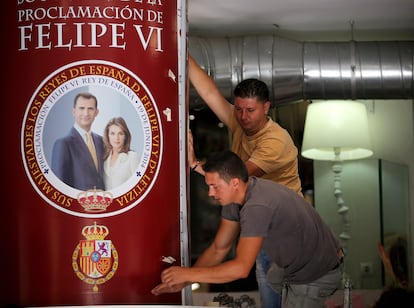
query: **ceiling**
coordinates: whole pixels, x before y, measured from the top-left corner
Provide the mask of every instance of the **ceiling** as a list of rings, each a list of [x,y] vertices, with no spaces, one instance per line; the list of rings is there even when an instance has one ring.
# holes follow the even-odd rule
[[[188,12],[188,31],[190,36],[224,36],[258,34],[275,34],[294,39],[307,40],[323,39],[388,40],[414,40],[414,0],[187,0]]]

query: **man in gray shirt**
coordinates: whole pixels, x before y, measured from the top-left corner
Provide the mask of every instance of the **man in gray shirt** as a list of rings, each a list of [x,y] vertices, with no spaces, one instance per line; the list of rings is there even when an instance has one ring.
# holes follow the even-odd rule
[[[341,279],[343,268],[343,259],[341,246],[338,240],[313,207],[304,199],[287,187],[269,180],[249,176],[244,162],[233,152],[227,151],[211,155],[203,166],[209,196],[217,200],[222,206],[222,220],[213,242],[200,256],[192,268],[173,266],[163,271],[161,275],[162,283],[153,289],[152,293],[156,295],[168,292],[176,292],[189,283],[197,282],[208,283],[223,283],[247,277],[261,248],[272,260],[273,264],[268,273],[268,279],[274,288],[282,292],[282,307],[324,307],[325,299],[334,293]],[[236,240],[237,246],[235,258],[223,262]]]

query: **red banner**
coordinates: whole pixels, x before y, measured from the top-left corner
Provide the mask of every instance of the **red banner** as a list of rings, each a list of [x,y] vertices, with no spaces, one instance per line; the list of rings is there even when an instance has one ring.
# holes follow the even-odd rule
[[[188,247],[181,247],[182,204],[180,186],[180,109],[181,67],[180,48],[184,48],[180,30],[179,1],[145,0],[71,0],[9,0],[3,4],[2,35],[4,48],[2,85],[3,103],[6,110],[2,125],[5,141],[2,155],[5,168],[3,183],[4,200],[1,207],[3,252],[1,257],[3,286],[0,290],[0,305],[27,306],[166,303],[181,304],[180,293],[155,297],[149,292],[160,281],[160,272],[173,260],[179,265]],[[86,135],[91,132],[92,150],[88,149]]]

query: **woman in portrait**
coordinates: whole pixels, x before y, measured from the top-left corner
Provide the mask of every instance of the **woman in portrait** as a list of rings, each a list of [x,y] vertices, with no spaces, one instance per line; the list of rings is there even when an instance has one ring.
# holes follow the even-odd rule
[[[131,133],[125,121],[122,117],[115,117],[110,119],[105,128],[103,138],[105,150],[104,155],[104,181],[106,190],[110,190],[119,186],[130,178],[136,170],[139,164],[138,154],[134,151],[130,149],[131,139]]]

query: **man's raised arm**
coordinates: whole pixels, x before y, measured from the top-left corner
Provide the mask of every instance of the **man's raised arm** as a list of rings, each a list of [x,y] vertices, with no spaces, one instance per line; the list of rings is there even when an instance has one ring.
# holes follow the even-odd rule
[[[231,112],[233,112],[233,108],[231,104],[223,97],[212,78],[203,70],[193,58],[189,54],[189,78],[192,84],[202,99],[206,102],[209,107],[222,122],[227,126],[230,118]]]

